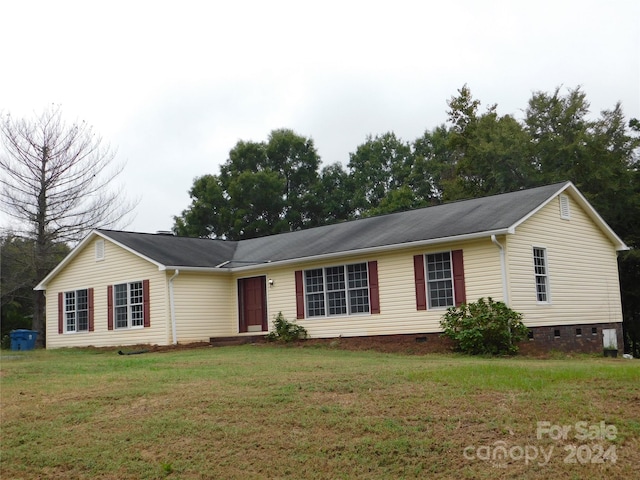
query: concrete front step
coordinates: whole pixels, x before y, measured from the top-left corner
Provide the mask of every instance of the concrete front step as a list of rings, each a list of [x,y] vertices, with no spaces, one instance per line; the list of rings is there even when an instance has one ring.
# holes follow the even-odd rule
[[[241,335],[243,336],[219,337],[210,337],[209,341],[210,345],[216,347],[238,345],[256,343],[260,343],[265,341],[265,335]]]

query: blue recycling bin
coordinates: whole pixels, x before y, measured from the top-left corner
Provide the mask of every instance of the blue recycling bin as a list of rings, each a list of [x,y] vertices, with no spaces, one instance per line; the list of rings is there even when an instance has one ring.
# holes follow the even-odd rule
[[[18,329],[10,332],[10,338],[11,350],[15,351],[24,350],[31,350],[35,348],[36,339],[38,332],[36,331],[25,329]]]

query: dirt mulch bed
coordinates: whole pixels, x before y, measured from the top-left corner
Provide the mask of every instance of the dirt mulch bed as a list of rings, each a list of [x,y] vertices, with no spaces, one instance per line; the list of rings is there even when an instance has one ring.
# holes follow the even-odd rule
[[[319,338],[302,340],[286,345],[287,347],[300,348],[329,348],[356,351],[376,351],[386,353],[396,353],[412,355],[423,355],[437,353],[453,353],[454,343],[440,334],[390,335],[353,337]],[[157,353],[186,350],[198,348],[216,348],[208,342],[203,342],[180,343],[176,345],[138,345],[114,347],[84,347],[84,349],[107,353],[111,352],[123,355],[128,355],[146,353]],[[525,341],[520,344],[519,355],[538,358],[547,358],[554,355],[554,352],[540,345],[531,345]],[[253,345],[274,345],[265,339],[256,341]],[[577,352],[564,352],[569,356]]]

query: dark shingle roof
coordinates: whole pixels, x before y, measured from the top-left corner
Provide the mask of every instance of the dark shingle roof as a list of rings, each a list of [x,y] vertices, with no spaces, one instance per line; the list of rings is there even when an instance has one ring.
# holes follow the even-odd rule
[[[556,194],[567,182],[509,193],[367,218],[304,230],[239,241],[230,241],[181,237],[166,235],[100,230],[102,234],[154,261],[164,266],[213,268],[219,266],[228,268],[297,259],[421,241],[430,241],[503,230],[510,228]]]
[[[99,230],[100,233],[117,242],[162,265],[169,266],[195,267],[212,268],[228,261],[232,258],[238,242],[230,241],[181,237],[164,234],[155,234],[105,230]]]
[[[550,198],[563,184],[550,186],[470,200],[450,203],[431,207],[360,219],[337,224],[243,241],[239,242],[234,260],[251,259],[266,261],[280,261],[319,255],[351,251],[413,242],[434,240],[507,229]]]

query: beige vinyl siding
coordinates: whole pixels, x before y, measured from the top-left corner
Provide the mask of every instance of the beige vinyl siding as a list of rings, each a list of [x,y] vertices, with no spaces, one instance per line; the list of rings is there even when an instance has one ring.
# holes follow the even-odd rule
[[[165,272],[159,271],[157,266],[127,251],[107,240],[104,241],[104,260],[95,261],[95,240],[88,243],[66,267],[47,285],[46,296],[46,348],[53,348],[79,346],[101,346],[145,344],[154,344],[163,345],[170,342],[170,335],[168,318],[167,285]],[[150,328],[107,329],[107,285],[146,280],[150,280]],[[94,331],[58,334],[58,293],[87,288],[94,288]]]
[[[462,248],[464,257],[466,292],[467,302],[472,302],[476,301],[480,298],[486,298],[490,297],[496,301],[504,301],[502,277],[502,270],[499,247],[494,244],[489,237],[488,238],[477,241],[469,245],[463,245],[457,246],[452,249]],[[505,243],[504,236],[497,239],[503,246]]]
[[[292,267],[269,270],[266,274],[267,280],[273,279],[273,286],[267,285],[268,313],[270,328],[273,319],[280,311],[288,320],[293,320],[305,327],[312,338],[325,338],[341,336],[358,336],[424,333],[441,331],[439,322],[446,309],[431,309],[423,312],[416,309],[413,256],[417,254],[434,253],[458,249],[463,249],[467,298],[472,299],[481,296],[491,296],[495,299],[502,299],[502,284],[498,248],[487,238],[478,241],[416,249],[403,249],[397,252],[389,252],[376,255],[354,256],[333,259],[329,261],[307,263]],[[378,270],[381,314],[370,314],[318,317],[296,320],[295,289],[295,270],[301,270],[372,261],[378,261]]]
[[[273,328],[272,322],[280,311],[285,318],[291,321],[303,322],[296,320],[296,296],[294,270],[291,268],[277,268],[264,273],[260,272],[259,275],[265,275],[267,280],[266,290],[267,304],[267,317],[269,331]],[[236,277],[234,281],[235,293],[235,298],[237,298],[237,278],[246,278],[253,275],[242,274]],[[238,305],[235,301],[234,309],[234,313],[236,320],[238,317]],[[269,279],[273,280],[273,285],[269,285]]]
[[[173,281],[176,318],[176,327],[177,339],[179,343],[199,341],[208,341],[209,337],[237,335],[238,331],[238,325],[237,316],[234,317],[235,294],[233,288],[233,281],[230,275],[226,273],[218,274],[181,272]]]
[[[508,238],[508,255],[512,308],[524,314],[525,324],[532,326],[581,323],[620,322],[622,318],[617,261],[617,254],[613,245],[576,202],[570,197],[570,220],[561,219],[559,197],[556,197],[536,214],[516,229],[516,234]],[[533,261],[533,247],[546,248],[550,303],[544,305],[537,302]]]

